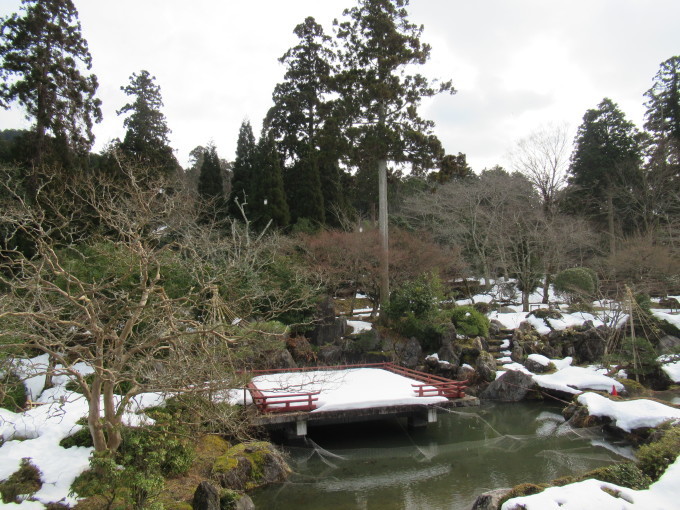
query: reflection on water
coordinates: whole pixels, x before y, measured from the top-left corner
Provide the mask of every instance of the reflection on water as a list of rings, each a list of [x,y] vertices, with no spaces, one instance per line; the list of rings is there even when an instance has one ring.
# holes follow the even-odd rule
[[[565,424],[559,408],[543,404],[492,404],[439,415],[438,422],[420,430],[408,430],[403,422],[398,420],[332,427],[311,428],[308,442],[302,445],[283,445],[295,473],[287,483],[266,488],[251,495],[257,507],[276,510],[337,509],[433,510],[437,509],[468,510],[477,495],[488,490],[529,482],[536,483],[571,474],[579,473],[621,460],[631,455],[629,448],[611,443],[598,429],[572,429]]]

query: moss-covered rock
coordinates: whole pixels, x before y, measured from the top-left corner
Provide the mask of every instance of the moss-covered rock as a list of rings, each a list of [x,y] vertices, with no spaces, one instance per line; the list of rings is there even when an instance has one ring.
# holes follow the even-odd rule
[[[577,481],[581,481],[587,479],[596,479],[605,482],[611,483],[636,490],[643,490],[649,488],[653,480],[641,470],[638,466],[631,462],[627,462],[603,467],[591,471],[580,477]]]
[[[661,430],[651,443],[641,446],[636,453],[639,468],[654,481],[658,480],[668,466],[674,462],[680,451],[680,426],[672,426]]]
[[[291,470],[279,452],[269,442],[250,442],[238,444],[230,448],[213,462],[212,474],[220,483],[223,488],[239,491],[248,490],[272,483],[283,482],[289,475]]]

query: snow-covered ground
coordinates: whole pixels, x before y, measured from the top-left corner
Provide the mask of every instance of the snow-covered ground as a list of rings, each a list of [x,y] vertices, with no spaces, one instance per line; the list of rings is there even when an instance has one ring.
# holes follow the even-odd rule
[[[606,510],[670,510],[679,508],[680,492],[680,456],[666,471],[658,481],[651,485],[649,489],[637,491],[613,484],[590,479],[560,487],[549,488],[538,494],[510,499],[503,504],[502,510],[585,510],[589,509]]]
[[[0,480],[6,479],[18,469],[22,458],[30,458],[32,463],[41,471],[42,488],[33,496],[38,502],[23,501],[20,505],[0,503],[0,507],[15,508],[26,510],[42,509],[44,503],[61,501],[73,505],[77,500],[69,496],[70,487],[76,477],[89,467],[89,458],[93,448],[79,447],[64,448],[58,445],[61,440],[75,433],[83,427],[75,422],[88,415],[88,406],[84,397],[65,388],[69,378],[62,375],[54,378],[55,387],[43,391],[44,375],[38,375],[46,368],[47,358],[43,356],[21,361],[14,371],[28,378],[25,382],[31,399],[41,404],[22,413],[16,413],[0,408],[0,434],[4,442],[0,448]],[[123,419],[125,425],[136,426],[153,422],[149,418],[137,413],[145,408],[161,404],[164,398],[158,394],[143,394],[136,397]],[[90,373],[89,368],[79,363],[82,373]]]
[[[292,372],[262,375],[253,378],[253,382],[265,396],[287,393],[308,392],[320,391],[314,412],[322,412],[388,406],[420,404],[434,404],[448,401],[445,397],[436,396],[428,397],[417,397],[413,385],[423,383],[379,368],[356,368],[347,370]]]

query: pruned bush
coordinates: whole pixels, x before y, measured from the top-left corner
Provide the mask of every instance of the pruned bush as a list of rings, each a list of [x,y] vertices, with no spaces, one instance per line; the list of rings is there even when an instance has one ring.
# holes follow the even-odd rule
[[[614,484],[636,490],[643,490],[648,489],[652,482],[651,478],[646,474],[635,464],[631,462],[625,462],[596,469],[587,473],[579,478],[582,480],[589,479],[593,479]]]
[[[451,313],[451,320],[455,327],[458,334],[470,337],[475,337],[480,336],[485,337],[489,337],[489,319],[478,311],[472,306],[466,306],[455,307]]]
[[[438,305],[443,296],[442,285],[438,276],[434,274],[423,274],[414,279],[406,281],[401,284],[391,293],[389,303],[386,309],[387,316],[391,319],[397,319],[407,314],[411,314],[417,319],[428,317],[438,310]]]
[[[659,440],[646,445],[641,446],[636,453],[639,468],[654,481],[657,481],[665,471],[668,466],[674,463],[680,451],[680,427],[676,426],[667,429],[663,434]]]
[[[553,283],[555,290],[560,294],[567,297],[571,303],[585,301],[593,298],[599,286],[599,282],[595,273],[591,269],[582,267],[577,267],[564,270],[557,274]]]

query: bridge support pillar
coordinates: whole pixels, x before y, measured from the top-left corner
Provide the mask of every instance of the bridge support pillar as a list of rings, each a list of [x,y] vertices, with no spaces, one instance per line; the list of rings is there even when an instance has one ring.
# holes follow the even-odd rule
[[[437,422],[437,409],[430,407],[424,412],[411,414],[408,418],[408,428],[417,428],[426,427],[429,423],[433,423]]]
[[[307,435],[307,419],[298,419],[297,421],[289,426],[287,430],[289,438],[298,438],[303,437]]]

